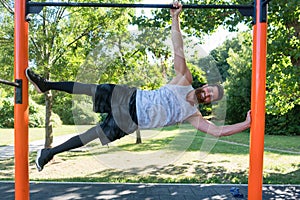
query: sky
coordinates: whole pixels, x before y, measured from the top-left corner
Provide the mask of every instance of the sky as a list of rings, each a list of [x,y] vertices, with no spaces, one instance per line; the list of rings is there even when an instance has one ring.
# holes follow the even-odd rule
[[[214,49],[220,45],[227,39],[229,39],[234,37],[238,34],[230,32],[222,27],[219,27],[212,35],[208,35],[204,37],[205,42],[201,46],[205,51],[209,52]],[[144,0],[140,3],[151,4],[168,4],[173,1],[169,0]],[[151,9],[147,8],[144,9],[144,14],[149,15],[151,15]],[[241,25],[241,28],[239,29],[244,29],[246,28]],[[137,12],[141,12],[142,9],[138,9]]]

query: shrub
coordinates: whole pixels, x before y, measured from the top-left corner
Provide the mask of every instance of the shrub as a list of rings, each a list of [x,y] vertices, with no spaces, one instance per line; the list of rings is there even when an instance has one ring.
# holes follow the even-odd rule
[[[46,115],[45,106],[37,104],[37,103],[32,100],[30,101],[29,114],[30,112],[29,119],[29,127],[44,127],[45,125],[45,117]],[[54,127],[61,126],[62,124],[62,122],[60,118],[56,113],[52,113],[51,121],[53,126]]]
[[[80,125],[92,125],[98,123],[100,120],[100,115],[94,112],[90,108],[94,107],[93,106],[90,101],[75,101],[75,102],[72,108],[73,117],[75,124]]]
[[[3,128],[13,128],[14,126],[14,99],[12,98],[3,98],[0,107],[0,111],[1,109],[0,116],[0,127]],[[30,104],[29,109],[29,127],[43,127],[45,124],[45,110],[44,106],[40,105],[39,105],[32,100],[30,100],[29,103]],[[53,126],[58,126],[62,124],[60,119],[58,115],[54,113],[53,112],[52,119]]]
[[[53,111],[59,115],[61,120],[62,120],[62,123],[68,125],[74,125],[74,120],[72,110],[72,98],[69,98],[67,94],[65,97],[64,97],[60,95],[56,95],[54,99],[53,106]]]
[[[3,128],[10,128],[14,127],[14,111],[13,98],[3,98],[0,107],[0,127]]]
[[[81,125],[89,125],[98,123],[101,118],[99,114],[93,112],[92,107],[93,109],[93,105],[90,97],[80,96],[82,95],[72,95],[59,93],[55,93],[54,97],[55,96],[53,104],[53,111],[59,115],[63,123],[63,124],[74,125],[74,124]]]
[[[266,134],[273,135],[300,135],[300,105],[296,105],[292,110],[287,113],[283,115],[266,115]]]

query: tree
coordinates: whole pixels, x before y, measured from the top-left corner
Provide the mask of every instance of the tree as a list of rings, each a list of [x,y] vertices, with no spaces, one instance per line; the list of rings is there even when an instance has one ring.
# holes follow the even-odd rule
[[[30,60],[37,68],[38,72],[42,74],[46,78],[52,80],[75,79],[79,67],[85,60],[85,58],[98,42],[112,36],[122,29],[128,24],[128,18],[131,14],[133,10],[115,9],[68,8],[62,7],[47,7],[42,10],[41,14],[34,16],[30,24]],[[51,146],[52,142],[52,137],[51,113],[54,95],[57,93],[49,91],[45,93],[46,115],[46,138],[45,147]]]
[[[300,69],[300,17],[300,10],[299,1],[294,0],[290,1],[285,1],[273,0],[270,5],[268,44],[268,58],[267,62],[268,68],[267,78],[268,82],[267,87],[267,113],[274,115],[283,115],[295,108],[296,105],[300,105]]]
[[[267,94],[266,103],[267,121],[268,133],[273,134],[298,135],[300,134],[300,117],[299,113],[300,101],[300,44],[300,10],[299,1],[295,0],[287,1],[274,0],[270,2],[269,11],[268,42],[267,73]]]
[[[248,33],[240,33],[237,38],[227,41],[213,52],[219,55],[227,55],[227,57],[224,57],[225,61],[220,61],[219,64],[224,63],[225,66],[229,66],[228,75],[226,80],[225,85],[227,100],[227,120],[231,123],[239,122],[243,118],[245,117],[245,114],[250,107],[251,79],[251,60],[252,62],[251,53],[252,46],[251,43],[251,35]],[[270,107],[266,107],[267,114],[266,117],[266,134],[291,135],[298,135],[300,130],[299,124],[300,120],[299,106],[297,105],[292,109],[284,114],[269,114],[273,112]],[[223,46],[231,46],[232,45],[233,49],[229,48],[229,51]],[[235,48],[238,42],[240,49]],[[267,78],[267,85],[270,84]]]
[[[227,59],[229,56],[229,51],[231,50],[235,52],[238,52],[241,48],[243,41],[240,40],[242,39],[234,38],[230,40],[227,40],[221,45],[215,49],[211,51],[209,55],[215,60],[217,69],[220,73],[222,81],[224,81],[224,83],[229,75],[228,69],[229,70],[230,69],[230,65],[228,64]]]
[[[227,120],[232,123],[236,123],[241,121],[245,117],[245,113],[250,109],[251,91],[251,72],[252,62],[251,64],[252,56],[252,49],[250,44],[252,39],[250,33],[240,33],[237,38],[232,41],[233,50],[231,47],[228,51],[228,57],[224,59],[226,60],[229,66],[227,79],[225,84],[227,101]],[[233,49],[237,43],[240,44],[240,49]],[[228,45],[227,41],[224,45]]]
[[[0,64],[1,69],[0,74],[0,78],[6,80],[13,81],[14,67],[14,60],[12,55],[14,54],[14,21],[12,13],[12,9],[8,3],[7,1],[1,0],[0,3]],[[4,97],[13,95],[14,88],[13,87],[0,84],[1,91],[0,93],[0,97],[2,96]]]

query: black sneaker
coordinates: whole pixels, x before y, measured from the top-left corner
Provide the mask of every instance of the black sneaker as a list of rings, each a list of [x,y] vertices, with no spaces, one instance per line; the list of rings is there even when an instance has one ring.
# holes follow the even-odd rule
[[[33,71],[28,68],[27,68],[25,72],[26,72],[26,75],[28,79],[35,87],[39,93],[44,93],[49,90],[46,88],[46,84],[47,80],[34,73]]]
[[[37,152],[37,156],[35,162],[38,169],[38,171],[42,171],[44,166],[51,160],[52,160],[53,156],[50,154],[50,150],[52,149],[42,149]]]

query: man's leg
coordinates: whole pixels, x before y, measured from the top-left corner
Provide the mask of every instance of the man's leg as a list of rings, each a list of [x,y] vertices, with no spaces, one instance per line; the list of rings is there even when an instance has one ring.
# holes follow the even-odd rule
[[[83,94],[91,96],[94,96],[97,84],[87,84],[76,82],[51,82],[41,77],[28,68],[26,70],[26,75],[29,80],[36,88],[38,92],[43,93],[47,92],[49,90],[54,90],[63,91],[72,94]]]
[[[71,138],[65,142],[53,148],[51,148],[39,150],[36,159],[36,165],[39,171],[41,171],[46,164],[57,154],[74,149],[81,147],[94,140],[99,137],[101,129],[100,125],[98,125],[94,127],[79,135],[75,136]]]

